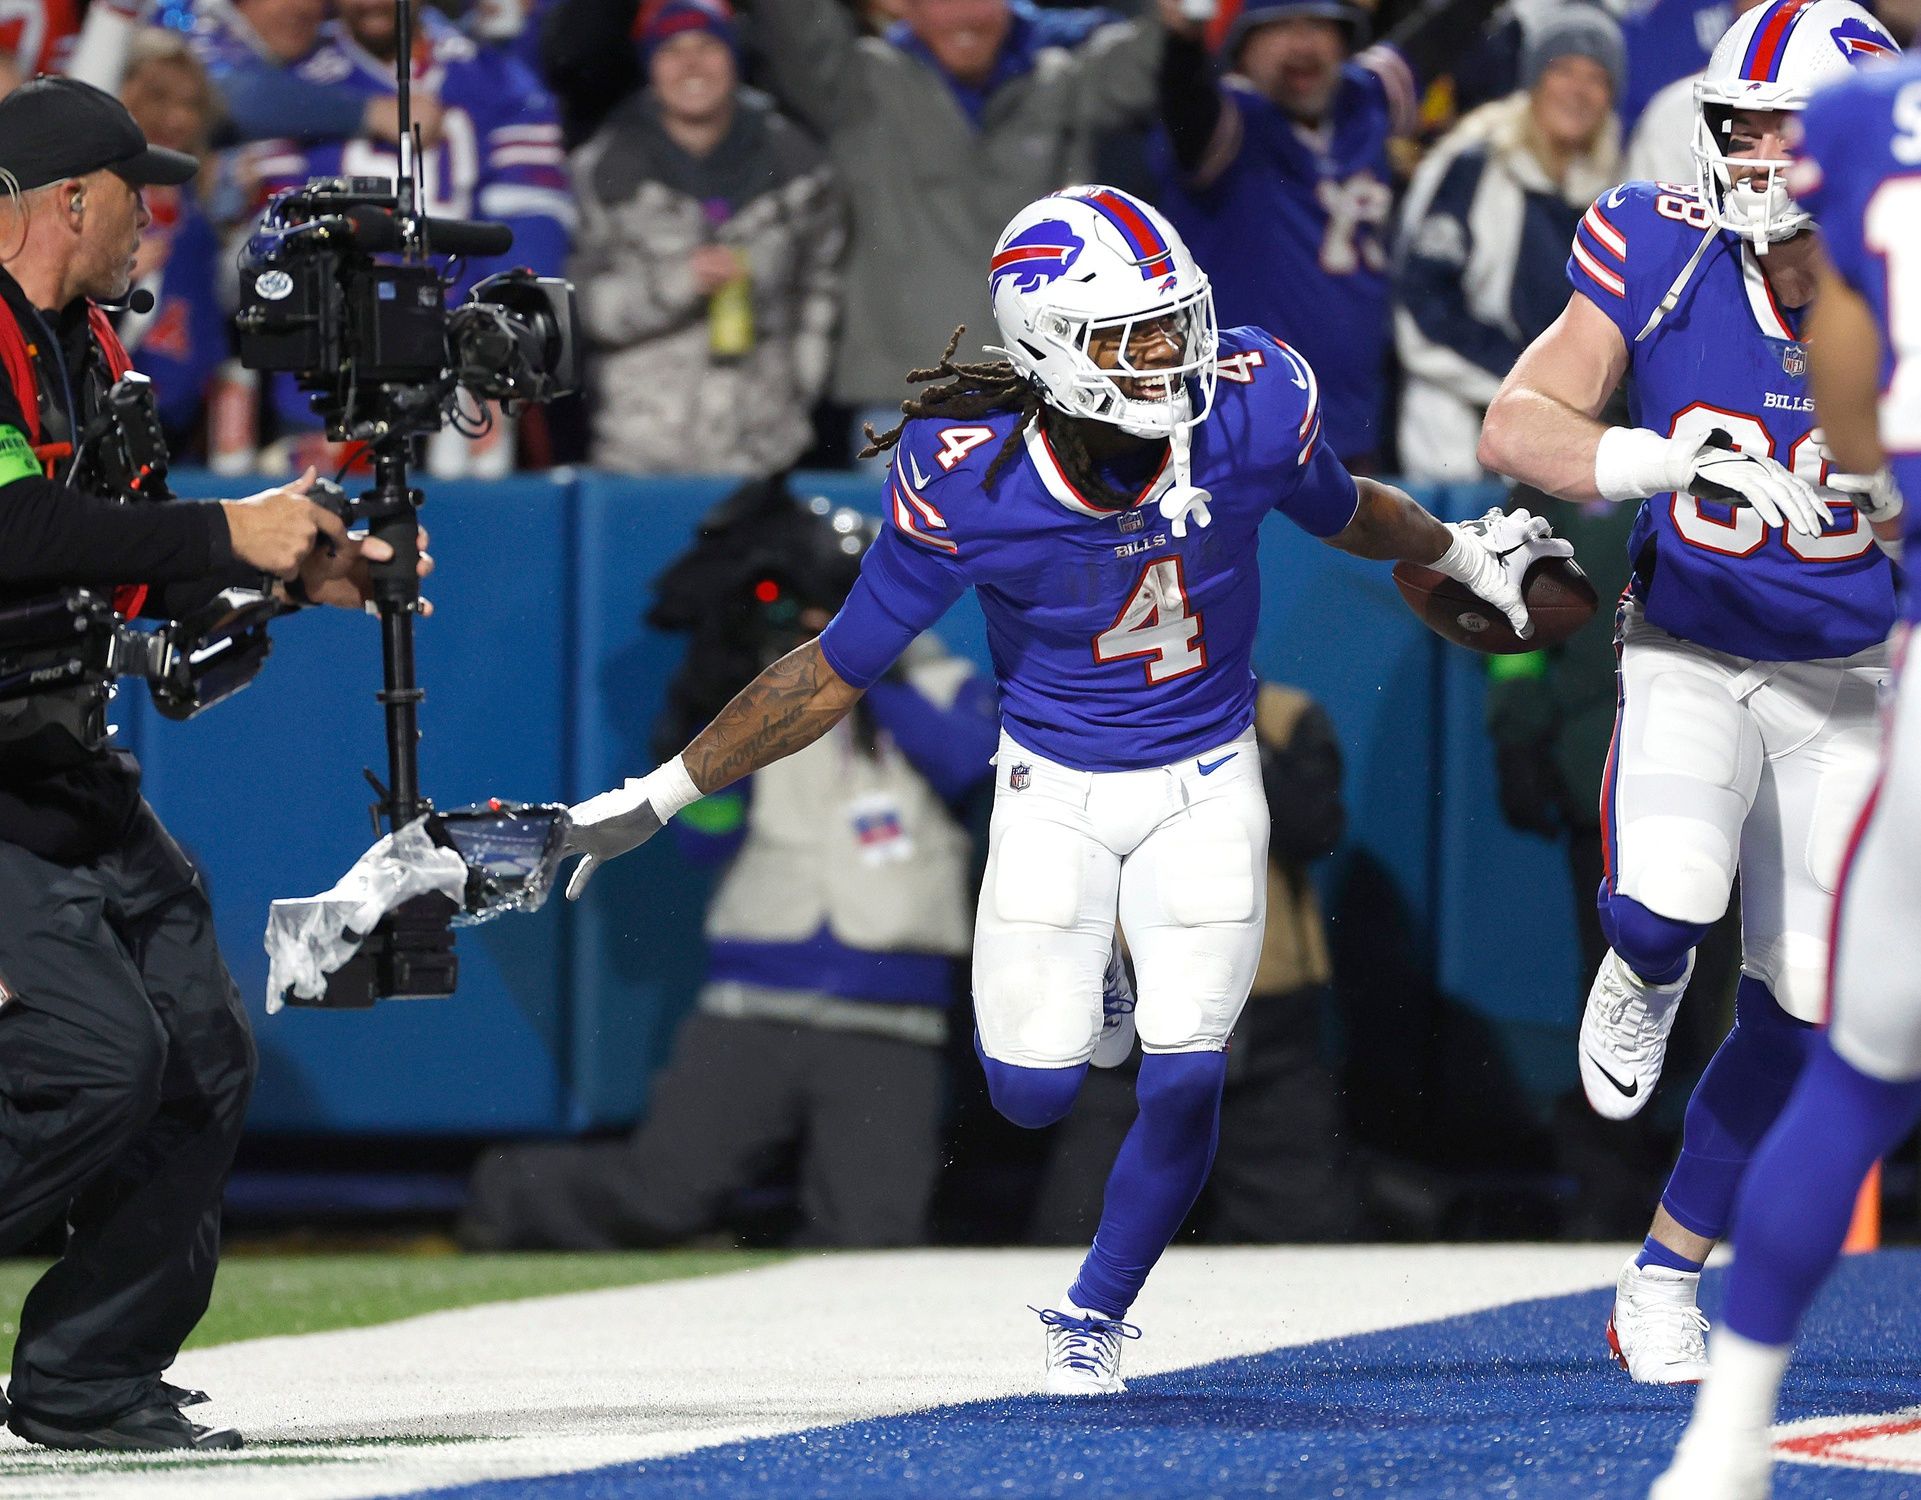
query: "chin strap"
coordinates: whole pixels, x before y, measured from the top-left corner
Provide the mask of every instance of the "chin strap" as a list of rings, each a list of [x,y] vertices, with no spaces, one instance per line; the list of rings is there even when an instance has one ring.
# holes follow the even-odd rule
[[[1674,308],[1702,258],[1721,232],[1719,224],[1711,224],[1704,233],[1694,252],[1670,286],[1640,332],[1635,336],[1635,344],[1644,341]]]
[[[1173,483],[1157,502],[1162,516],[1170,521],[1173,535],[1177,538],[1185,538],[1189,515],[1202,528],[1212,523],[1208,505],[1210,493],[1193,485],[1191,479],[1190,424],[1182,422],[1170,437],[1174,476]]]

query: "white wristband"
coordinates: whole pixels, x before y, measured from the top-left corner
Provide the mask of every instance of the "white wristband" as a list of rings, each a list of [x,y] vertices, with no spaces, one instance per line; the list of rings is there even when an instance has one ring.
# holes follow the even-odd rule
[[[1429,566],[1439,573],[1462,582],[1467,582],[1476,571],[1481,558],[1486,556],[1485,549],[1476,547],[1467,541],[1462,531],[1456,526],[1448,524],[1451,540],[1448,549]]]
[[[1603,432],[1596,451],[1594,480],[1598,493],[1609,501],[1641,500],[1658,493],[1683,488],[1692,477],[1692,459],[1700,449],[1681,444],[1650,429],[1611,427]]]
[[[646,800],[662,824],[704,795],[693,782],[684,765],[683,758],[677,754],[671,761],[656,768],[638,781],[630,780],[627,785]]]

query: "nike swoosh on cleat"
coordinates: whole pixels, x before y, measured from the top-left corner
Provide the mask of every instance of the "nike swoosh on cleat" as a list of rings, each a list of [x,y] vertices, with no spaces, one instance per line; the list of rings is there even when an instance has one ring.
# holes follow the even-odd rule
[[[1211,762],[1197,761],[1197,768],[1202,776],[1209,775],[1234,758],[1238,752],[1230,752],[1229,754]]]
[[[1585,1055],[1597,1070],[1623,1097],[1631,1099],[1638,1095],[1639,1087],[1638,1078],[1630,1085],[1624,1085],[1597,1060],[1591,1052]]]

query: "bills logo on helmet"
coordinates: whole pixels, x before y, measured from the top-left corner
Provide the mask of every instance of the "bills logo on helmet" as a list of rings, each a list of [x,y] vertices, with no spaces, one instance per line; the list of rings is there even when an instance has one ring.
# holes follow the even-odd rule
[[[1885,35],[1857,17],[1849,17],[1831,31],[1833,40],[1844,56],[1857,65],[1875,60],[1892,58],[1898,55],[1898,50]]]
[[[1014,291],[1032,292],[1070,270],[1086,244],[1063,220],[1042,220],[1016,235],[994,255],[990,264],[990,292],[998,290],[1003,278],[1011,277]]]

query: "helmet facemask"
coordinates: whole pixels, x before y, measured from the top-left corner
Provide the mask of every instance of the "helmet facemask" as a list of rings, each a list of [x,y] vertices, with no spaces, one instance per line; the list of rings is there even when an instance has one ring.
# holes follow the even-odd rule
[[[1168,438],[1205,420],[1213,404],[1217,377],[1218,333],[1210,288],[1203,276],[1185,295],[1147,306],[1123,318],[1091,318],[1057,307],[1043,308],[1034,319],[1033,334],[1045,344],[1048,357],[1023,361],[1051,404],[1067,415],[1107,423],[1140,438]],[[1178,352],[1175,361],[1146,363],[1153,352],[1171,342]],[[1110,345],[1116,350],[1112,367],[1097,362],[1095,348]]]
[[[1793,202],[1786,185],[1789,158],[1736,156],[1729,152],[1738,111],[1762,113],[1799,110],[1803,102],[1798,95],[1757,100],[1739,106],[1701,96],[1706,86],[1697,86],[1698,104],[1692,153],[1696,163],[1698,192],[1719,226],[1750,241],[1758,254],[1766,254],[1770,245],[1788,240],[1812,224],[1812,216]]]

